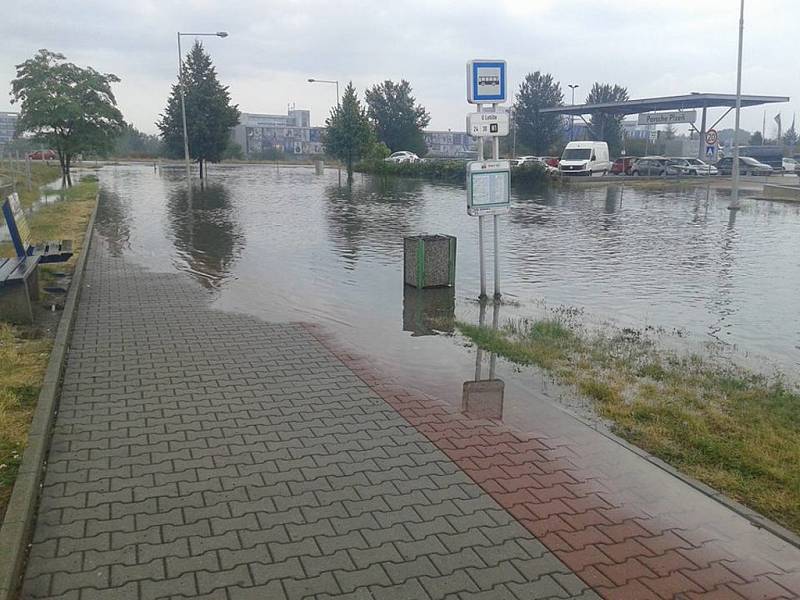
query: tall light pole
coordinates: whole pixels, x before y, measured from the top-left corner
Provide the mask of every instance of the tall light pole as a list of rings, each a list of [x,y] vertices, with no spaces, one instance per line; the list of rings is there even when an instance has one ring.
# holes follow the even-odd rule
[[[191,177],[190,161],[185,103],[185,87],[183,75],[183,60],[181,48],[181,36],[214,36],[224,38],[228,36],[228,33],[224,31],[207,33],[177,32],[178,63],[179,69],[178,73],[181,102],[182,121],[185,165],[187,180]]]
[[[307,81],[310,83],[320,83],[335,84],[336,88],[337,106],[338,107],[340,102],[339,97],[339,84],[338,80],[325,80],[310,78]]]
[[[740,0],[740,7],[739,31],[738,50],[737,77],[737,85],[735,109],[735,123],[733,143],[734,143],[734,150],[732,170],[732,189],[730,210],[736,210],[740,209],[739,198],[739,149],[738,136],[740,124],[741,94],[742,59],[743,37],[743,22],[744,0]]]
[[[579,87],[579,84],[568,84],[568,86],[572,92],[572,98],[571,103],[573,107],[575,104],[575,89]],[[570,141],[573,141],[574,133],[574,116],[572,113],[570,116]]]

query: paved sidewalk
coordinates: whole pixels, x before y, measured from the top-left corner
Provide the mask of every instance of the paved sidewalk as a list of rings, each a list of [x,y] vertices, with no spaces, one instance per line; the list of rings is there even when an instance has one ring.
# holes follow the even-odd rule
[[[381,397],[302,325],[276,324],[207,309],[203,290],[182,276],[152,274],[109,254],[100,235],[95,234],[68,362],[22,597],[73,599],[239,598],[466,599],[596,598],[595,593],[442,450]],[[502,451],[506,439],[481,437],[480,442]]]

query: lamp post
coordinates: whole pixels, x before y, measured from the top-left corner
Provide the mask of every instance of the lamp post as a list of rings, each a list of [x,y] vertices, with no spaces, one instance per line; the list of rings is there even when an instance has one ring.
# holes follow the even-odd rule
[[[187,180],[191,177],[190,161],[188,139],[188,135],[185,104],[185,88],[183,74],[183,61],[181,47],[181,36],[214,36],[224,38],[228,36],[228,33],[224,31],[209,33],[177,32],[178,63],[179,69],[178,73],[179,77],[179,84],[181,104],[184,150],[185,165]]]
[[[575,89],[579,87],[579,84],[568,84],[568,86],[572,92],[572,98],[571,103],[573,107],[575,104]],[[570,114],[570,141],[573,141],[574,133],[574,114]]]
[[[335,84],[336,88],[337,108],[339,105],[339,84],[338,80],[325,80],[310,78],[307,81],[310,83],[320,83]]]
[[[734,145],[734,150],[732,170],[732,186],[730,210],[737,210],[740,208],[739,201],[739,181],[740,177],[739,168],[739,150],[738,135],[740,124],[741,94],[742,58],[743,36],[743,22],[744,0],[741,0],[740,5],[739,33],[738,46],[737,83],[735,110],[735,123],[733,143]]]

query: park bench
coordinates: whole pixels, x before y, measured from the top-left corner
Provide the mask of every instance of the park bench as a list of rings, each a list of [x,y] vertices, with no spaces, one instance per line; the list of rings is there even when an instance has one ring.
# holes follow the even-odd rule
[[[37,256],[27,257],[0,258],[0,320],[16,323],[33,323],[34,318],[33,309],[33,303],[39,298],[37,265],[41,259]]]
[[[50,263],[65,262],[73,255],[72,248],[72,241],[68,240],[42,242],[37,244],[32,243],[30,229],[16,193],[12,193],[3,201],[2,210],[11,239],[18,257],[39,257],[39,263]]]

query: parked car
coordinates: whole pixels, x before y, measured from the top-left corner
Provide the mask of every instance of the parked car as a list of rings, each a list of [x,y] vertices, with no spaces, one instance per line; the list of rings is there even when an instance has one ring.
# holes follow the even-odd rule
[[[588,141],[574,141],[567,144],[559,162],[558,171],[563,175],[578,175],[591,176],[596,173],[607,174],[611,167],[609,160],[608,146],[606,142]]]
[[[741,175],[771,175],[773,171],[772,167],[766,164],[760,162],[751,157],[739,156],[739,171]],[[720,174],[725,175],[732,175],[733,157],[723,157],[717,163],[717,168]]]
[[[668,158],[661,156],[646,156],[636,160],[632,166],[630,172],[631,176],[655,176],[676,175],[680,173],[675,166],[671,165]]]
[[[557,168],[558,160],[553,157],[525,156],[521,156],[511,161],[512,166],[521,166],[521,165],[537,163],[543,166],[548,174],[552,174],[557,173],[558,169]],[[555,165],[551,164],[555,161]]]
[[[678,158],[670,158],[669,163],[676,169],[679,174],[687,175],[700,176],[718,175],[718,171],[716,167],[705,162],[697,158],[691,157],[680,157]]]
[[[800,162],[792,158],[782,158],[782,167],[785,172],[800,172]]]
[[[616,175],[630,175],[630,171],[632,166],[637,159],[637,157],[622,157],[615,160],[611,167],[610,172]]]
[[[57,153],[51,149],[46,150],[42,150],[33,152],[28,154],[28,158],[32,160],[55,160],[57,157]]]
[[[392,153],[389,157],[383,159],[387,162],[396,163],[414,163],[420,161],[419,156],[412,152],[406,151],[400,151]]]

